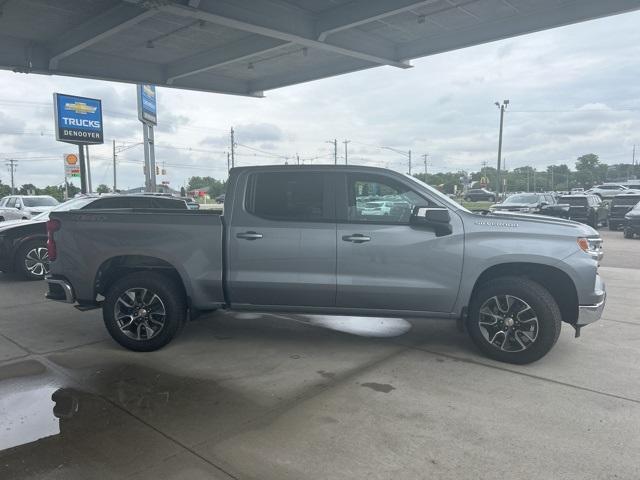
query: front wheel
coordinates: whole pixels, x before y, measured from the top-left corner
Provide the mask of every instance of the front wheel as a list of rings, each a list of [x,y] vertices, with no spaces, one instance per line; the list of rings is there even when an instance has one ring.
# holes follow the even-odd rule
[[[561,313],[554,299],[546,289],[534,281],[518,277],[502,277],[488,282],[476,292],[470,304],[467,325],[470,336],[474,343],[486,356],[499,361],[517,364],[526,364],[538,360],[548,353],[557,341],[561,328]]]
[[[632,230],[629,228],[624,228],[623,234],[624,238],[628,239],[632,239],[634,238],[634,234]]]
[[[103,317],[105,325],[114,340],[126,348],[136,351],[151,351],[159,349],[171,341],[182,329],[186,320],[186,302],[182,288],[177,282],[168,276],[152,272],[136,272],[123,277],[111,286],[105,296],[103,307]]]

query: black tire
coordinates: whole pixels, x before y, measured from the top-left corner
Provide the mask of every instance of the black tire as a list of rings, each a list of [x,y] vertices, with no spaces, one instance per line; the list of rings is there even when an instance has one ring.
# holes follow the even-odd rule
[[[45,240],[34,240],[25,243],[17,250],[15,260],[14,270],[22,279],[31,281],[42,280],[49,271],[49,265],[47,248]]]
[[[538,283],[528,279],[519,277],[502,277],[489,281],[478,289],[470,303],[467,327],[472,340],[481,352],[492,359],[513,364],[527,364],[538,360],[548,353],[555,344],[559,336],[561,328],[561,314],[558,306],[551,294]],[[508,295],[512,296],[526,303],[533,310],[527,315],[534,315],[537,320],[537,329],[532,342],[528,341],[524,349],[519,351],[507,351],[492,343],[485,336],[480,323],[481,319],[480,310],[486,302],[491,302],[492,298]],[[490,332],[485,329],[487,336],[504,328],[496,328]],[[509,307],[509,311],[519,305],[516,301]],[[512,334],[511,338],[518,334],[516,325]],[[510,340],[508,346],[515,345],[519,348],[518,344]],[[499,340],[499,333],[495,333],[494,342]],[[525,337],[519,334],[520,346]],[[521,317],[508,313],[517,321]],[[504,344],[508,334],[503,334],[502,339]],[[522,324],[526,324],[533,320],[525,319]],[[483,314],[482,319],[492,318]],[[519,313],[525,313],[526,309]]]
[[[111,286],[106,294],[103,304],[103,319],[106,327],[113,339],[125,348],[135,351],[153,351],[161,348],[167,344],[180,333],[186,321],[187,315],[186,299],[181,285],[170,277],[159,273],[146,271],[132,273],[120,279]],[[128,291],[134,290],[134,299],[127,298],[132,304],[145,302],[138,298],[144,288],[148,295],[155,294],[159,299],[164,313],[162,325],[151,337],[138,339],[128,336],[120,327],[116,319],[116,310],[124,315],[130,310],[132,314],[136,311],[125,306],[121,307],[122,303],[118,300]],[[153,326],[148,319],[152,315],[151,308],[158,308],[153,306],[148,309],[151,313],[146,316],[147,325]],[[135,325],[146,322],[144,319],[137,321],[141,317],[136,317],[137,323],[130,328],[135,329]],[[137,328],[138,335],[142,332],[142,328]],[[157,324],[160,317],[155,318]],[[128,330],[132,335],[134,330]],[[151,300],[150,304],[157,301]]]
[[[630,228],[624,228],[623,235],[624,238],[629,239],[633,239],[634,237],[634,235]]]
[[[0,216],[0,222],[1,222],[5,221],[4,217]]]

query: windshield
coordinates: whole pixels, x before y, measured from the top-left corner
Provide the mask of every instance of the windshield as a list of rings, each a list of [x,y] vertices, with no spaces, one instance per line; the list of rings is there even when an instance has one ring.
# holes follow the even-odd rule
[[[55,198],[51,197],[28,197],[22,199],[25,206],[27,207],[50,206],[54,206],[60,204]]]
[[[33,220],[48,220],[50,211],[67,211],[72,210],[79,209],[87,205],[96,199],[92,197],[85,197],[81,198],[72,199],[58,205],[47,212],[44,212],[36,216],[32,217]]]
[[[537,195],[513,195],[504,200],[503,204],[534,204],[538,202],[539,198]]]
[[[472,213],[472,212],[457,202],[441,192],[431,186],[420,180],[405,173],[404,176],[419,185],[426,189],[435,196],[443,203],[457,209],[462,210],[468,213]]]

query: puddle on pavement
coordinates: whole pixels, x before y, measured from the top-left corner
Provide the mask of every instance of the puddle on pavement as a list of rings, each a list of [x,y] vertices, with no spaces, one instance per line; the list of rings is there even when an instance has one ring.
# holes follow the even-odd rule
[[[97,394],[70,387],[68,378],[58,375],[34,360],[0,367],[0,479],[47,478],[52,475],[56,478],[119,478],[144,469],[182,451],[181,447],[148,426],[148,422],[163,430],[188,436],[194,433],[214,437],[217,429],[222,431],[248,412],[255,414],[259,407],[234,391],[221,386],[216,382],[172,375],[133,364],[104,364],[84,370],[84,380]]]
[[[58,389],[55,387],[46,386],[15,392],[3,392],[0,398],[0,451],[13,447],[31,442],[60,433],[59,420],[53,414],[54,402],[51,395]]]

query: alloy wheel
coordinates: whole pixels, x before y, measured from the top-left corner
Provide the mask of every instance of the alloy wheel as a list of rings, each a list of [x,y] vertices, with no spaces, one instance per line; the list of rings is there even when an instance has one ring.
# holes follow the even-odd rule
[[[47,248],[41,247],[34,247],[27,252],[24,258],[24,264],[27,271],[32,275],[36,277],[43,277],[49,273],[50,266]]]
[[[156,337],[164,327],[167,316],[165,305],[157,294],[145,288],[130,288],[118,297],[114,310],[115,321],[119,329],[130,338],[137,340],[148,340]]]
[[[531,306],[521,298],[511,295],[497,295],[486,300],[479,309],[479,324],[480,330],[486,341],[495,347],[507,352],[518,352],[526,350],[534,344],[538,336],[539,326],[537,315]]]

